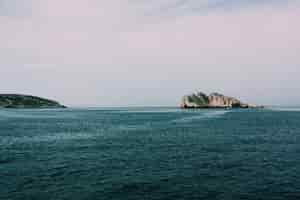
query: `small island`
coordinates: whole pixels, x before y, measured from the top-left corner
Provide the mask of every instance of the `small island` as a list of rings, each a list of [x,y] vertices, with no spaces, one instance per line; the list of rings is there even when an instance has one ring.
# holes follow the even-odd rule
[[[259,106],[242,102],[236,98],[223,95],[223,94],[216,93],[212,93],[209,95],[204,94],[206,93],[200,92],[196,92],[196,93],[189,95],[184,96],[181,101],[180,107],[184,109],[203,108],[263,108],[263,106]]]
[[[13,94],[0,94],[0,108],[66,108],[66,106],[62,105],[56,101],[51,100],[39,97],[29,95]]]

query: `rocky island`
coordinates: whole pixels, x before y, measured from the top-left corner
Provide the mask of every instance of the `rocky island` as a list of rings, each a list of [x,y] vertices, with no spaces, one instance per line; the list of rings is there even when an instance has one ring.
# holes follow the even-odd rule
[[[55,101],[39,97],[27,95],[13,94],[0,94],[0,108],[66,108],[65,106]]]
[[[259,106],[251,104],[244,103],[237,99],[233,97],[226,96],[222,94],[216,93],[212,93],[209,95],[204,94],[206,93],[200,92],[196,92],[196,93],[189,95],[184,96],[182,99],[180,107],[185,109],[196,108],[264,108],[261,106]]]

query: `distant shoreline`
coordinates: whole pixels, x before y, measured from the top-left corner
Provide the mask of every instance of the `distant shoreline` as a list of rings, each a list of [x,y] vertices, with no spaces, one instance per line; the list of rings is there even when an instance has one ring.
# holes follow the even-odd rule
[[[30,95],[16,94],[0,94],[0,108],[17,109],[23,108],[26,109],[43,109],[62,108],[66,108],[66,106],[62,105],[56,101],[40,97]]]

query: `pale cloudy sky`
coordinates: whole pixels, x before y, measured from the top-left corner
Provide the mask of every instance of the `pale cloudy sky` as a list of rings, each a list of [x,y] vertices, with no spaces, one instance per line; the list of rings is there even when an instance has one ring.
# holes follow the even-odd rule
[[[153,0],[29,0],[0,0],[0,93],[24,93],[52,98],[72,106],[106,106],[177,105],[182,95],[198,90],[209,92],[215,91],[238,97],[245,101],[264,104],[300,105],[300,42],[300,0]]]

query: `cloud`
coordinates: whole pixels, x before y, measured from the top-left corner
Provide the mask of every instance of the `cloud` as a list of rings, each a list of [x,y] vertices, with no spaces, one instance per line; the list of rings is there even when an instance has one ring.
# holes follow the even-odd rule
[[[178,63],[185,64],[241,64],[245,63],[260,64],[276,64],[281,63],[298,64],[297,53],[300,45],[298,37],[299,33],[298,19],[300,14],[299,7],[269,8],[223,13],[214,13],[203,15],[193,15],[183,16],[172,20],[150,21],[148,17],[132,14],[133,8],[127,4],[118,4],[119,0],[113,0],[103,6],[97,1],[72,1],[72,7],[69,0],[53,0],[36,3],[32,17],[21,19],[13,19],[5,17],[0,18],[3,29],[1,36],[1,46],[3,58],[1,62],[17,64],[92,64],[174,64]],[[219,59],[218,63],[215,58]]]
[[[0,55],[1,83],[12,82],[9,86],[0,83],[0,91],[38,94],[57,97],[69,104],[77,105],[82,103],[92,105],[156,104],[174,105],[182,93],[201,87],[205,90],[217,90],[221,88],[227,93],[243,95],[251,100],[248,90],[260,95],[269,90],[275,97],[278,87],[295,88],[299,74],[300,30],[298,23],[300,8],[297,4],[278,6],[277,1],[264,1],[266,6],[254,6],[227,12],[219,11],[212,6],[217,3],[219,8],[228,7],[220,1],[172,1],[155,1],[149,5],[148,1],[127,1],[113,0],[104,3],[96,0],[47,0],[43,1],[31,0],[30,14],[22,17],[13,17],[14,11],[7,15],[0,17],[1,30],[0,35]],[[164,14],[146,15],[148,11],[175,13],[176,17],[170,17]],[[193,12],[187,8],[198,8],[212,8],[212,12]],[[241,2],[231,1],[229,5],[243,7]],[[273,98],[261,98],[262,103],[269,102]],[[167,12],[159,7],[169,7]],[[78,90],[83,94],[78,97]],[[177,14],[184,11],[185,15]]]
[[[0,0],[0,16],[5,16],[18,17],[22,17],[30,15],[32,11],[32,7],[31,0],[26,1],[16,0]]]
[[[176,16],[189,15],[197,13],[204,14],[215,11],[229,11],[248,8],[259,7],[265,6],[270,7],[287,5],[294,0],[287,0],[283,1],[279,0],[250,0],[252,1],[246,0],[178,0],[174,1],[168,0],[153,1],[149,1],[143,0],[145,1],[141,1],[135,2],[145,9],[145,14],[152,16]]]

